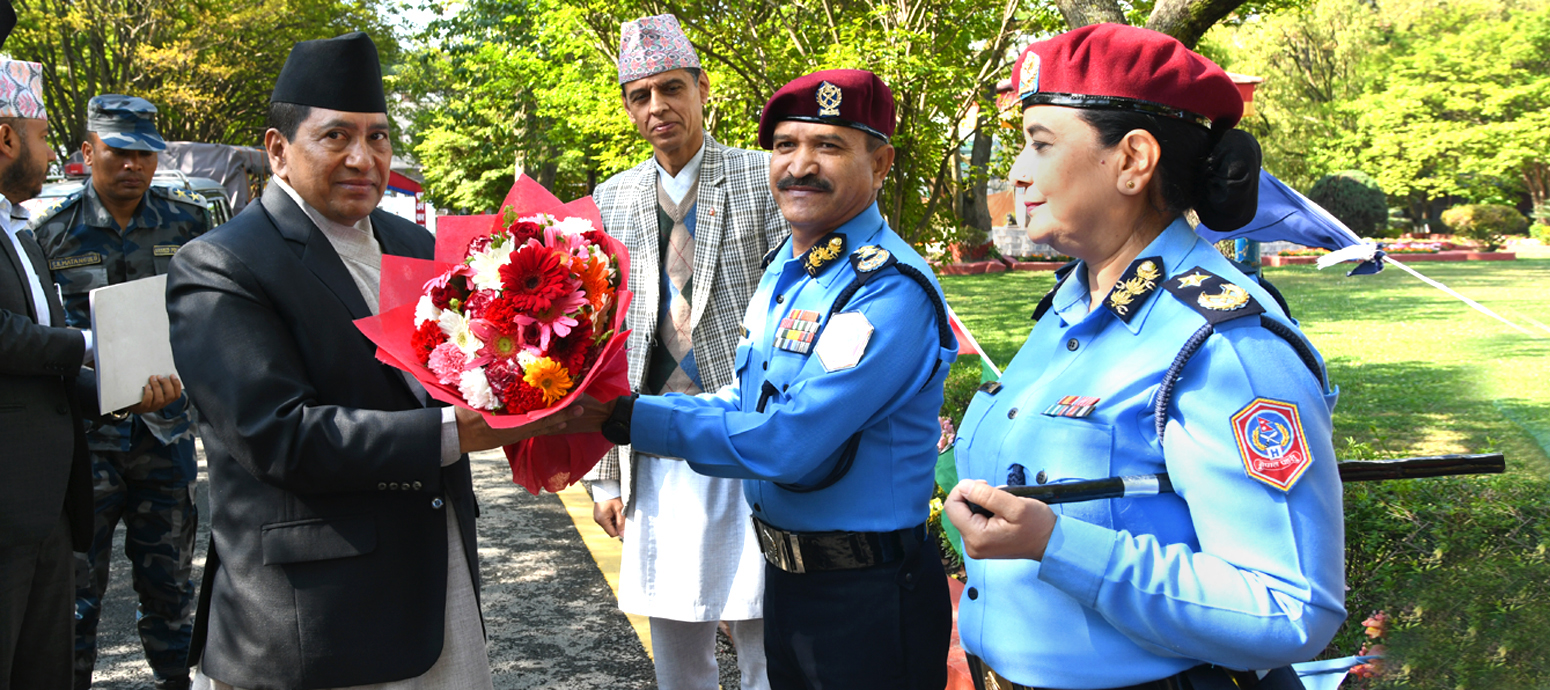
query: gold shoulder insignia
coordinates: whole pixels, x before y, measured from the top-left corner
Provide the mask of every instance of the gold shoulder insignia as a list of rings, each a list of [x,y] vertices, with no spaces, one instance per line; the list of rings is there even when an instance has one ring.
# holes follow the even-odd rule
[[[1134,260],[1111,290],[1104,303],[1116,316],[1126,323],[1134,316],[1136,307],[1155,291],[1162,276],[1162,259],[1156,256]]]
[[[830,233],[826,238],[822,239],[807,251],[802,261],[805,271],[811,276],[816,277],[825,267],[844,254],[846,241],[844,235],[836,233]]]
[[[892,257],[890,252],[877,245],[867,245],[856,250],[852,255],[855,266],[855,270],[859,273],[867,273],[875,271],[885,266]]]
[[[1195,267],[1166,282],[1164,287],[1178,299],[1201,315],[1212,325],[1239,318],[1264,313],[1264,308],[1256,302],[1247,289],[1212,273],[1204,268]]]

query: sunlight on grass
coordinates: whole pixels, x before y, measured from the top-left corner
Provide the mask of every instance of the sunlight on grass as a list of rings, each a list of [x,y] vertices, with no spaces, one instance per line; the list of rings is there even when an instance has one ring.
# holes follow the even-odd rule
[[[1550,323],[1550,257],[1504,262],[1419,263],[1413,267],[1544,337],[1524,336],[1392,267],[1377,276],[1346,277],[1339,268],[1321,272],[1308,265],[1267,269],[1267,277],[1281,290],[1308,337],[1326,358],[1332,381],[1342,389],[1335,416],[1337,450],[1349,439],[1397,455],[1480,452],[1495,448],[1507,455],[1511,469],[1550,476],[1550,460],[1541,444],[1550,438],[1550,334],[1531,322]],[[1053,275],[1042,271],[941,278],[950,303],[997,365],[1004,367],[1027,337],[1033,307],[1053,284]]]

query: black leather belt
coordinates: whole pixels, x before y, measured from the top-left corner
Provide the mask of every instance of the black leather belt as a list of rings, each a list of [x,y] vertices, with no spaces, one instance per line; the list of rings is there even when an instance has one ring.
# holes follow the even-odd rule
[[[976,656],[967,654],[968,665],[977,690],[1052,690],[1050,689],[1022,685],[1012,682],[1002,677]],[[1191,690],[1192,686],[1184,679],[1185,672],[1165,678],[1110,690]]]
[[[901,560],[918,549],[923,542],[926,534],[925,524],[888,532],[829,532],[807,533],[790,532],[776,528],[754,517],[753,521],[763,554],[769,563],[786,572],[801,573],[865,568]]]
[[[1252,671],[1238,671],[1216,666],[1203,664],[1165,678],[1109,690],[1300,690],[1304,687],[1295,672],[1290,666],[1278,668],[1262,674]],[[975,655],[969,654],[966,659],[976,690],[1052,690],[1054,689],[1026,686],[1009,681],[996,672]]]

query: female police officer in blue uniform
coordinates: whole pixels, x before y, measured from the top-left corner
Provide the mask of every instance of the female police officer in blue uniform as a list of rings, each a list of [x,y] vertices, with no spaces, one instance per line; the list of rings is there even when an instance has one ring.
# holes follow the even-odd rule
[[[1331,393],[1319,358],[1272,299],[1193,232],[1182,216],[1190,208],[1212,229],[1238,228],[1254,214],[1259,151],[1251,136],[1234,130],[1243,104],[1225,71],[1164,34],[1122,25],[1088,26],[1031,46],[1017,64],[1013,83],[1021,101],[1026,145],[1012,171],[1029,236],[1079,260],[1037,307],[1037,324],[999,383],[977,393],[964,418],[956,450],[960,482],[945,506],[970,555],[958,626],[964,647],[977,659],[979,683],[991,679],[1002,688],[1269,688],[1296,678],[1283,666],[1317,655],[1343,620],[1343,539],[1340,486],[1331,441]],[[1000,484],[1048,483],[1167,472],[1176,493],[1051,506],[991,488]],[[972,512],[970,503],[986,507],[993,516]]]

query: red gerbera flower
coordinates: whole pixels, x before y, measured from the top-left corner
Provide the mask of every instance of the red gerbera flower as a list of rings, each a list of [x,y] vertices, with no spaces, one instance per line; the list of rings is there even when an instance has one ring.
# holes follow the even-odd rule
[[[547,355],[560,363],[578,380],[584,377],[588,362],[592,357],[594,348],[592,327],[589,321],[581,320],[577,327],[571,329],[570,334],[563,338],[553,340]]]
[[[422,364],[428,361],[431,352],[438,346],[447,340],[437,321],[428,321],[420,325],[412,337],[412,345]]]
[[[553,301],[575,290],[570,284],[568,269],[563,266],[557,253],[540,245],[528,244],[512,253],[508,264],[498,269],[505,289],[503,296],[511,301],[514,308],[526,312],[536,312],[548,309]]]

